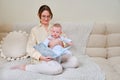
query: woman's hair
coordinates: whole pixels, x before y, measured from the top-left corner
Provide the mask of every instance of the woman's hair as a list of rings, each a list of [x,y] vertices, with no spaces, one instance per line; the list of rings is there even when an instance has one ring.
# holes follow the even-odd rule
[[[51,18],[52,20],[53,15],[51,10],[49,6],[45,5],[43,5],[39,8],[38,13],[40,19],[41,17],[42,12],[46,10],[50,13]]]

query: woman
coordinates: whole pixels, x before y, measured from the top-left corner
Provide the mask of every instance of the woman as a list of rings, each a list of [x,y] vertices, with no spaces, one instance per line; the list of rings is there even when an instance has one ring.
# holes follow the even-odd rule
[[[35,46],[37,44],[38,44],[46,39],[49,33],[49,30],[51,26],[50,23],[51,18],[52,20],[53,15],[51,9],[50,10],[49,6],[45,5],[43,5],[39,8],[38,13],[38,15],[40,20],[40,24],[39,26],[35,26],[31,31],[27,46],[27,51],[30,57],[32,57],[33,61],[34,60],[33,62],[34,64],[23,65],[16,68],[18,68],[26,71],[39,72],[37,73],[50,74],[58,74],[62,73],[64,67],[65,68],[74,67],[78,67],[78,63],[76,58],[72,56],[68,58],[67,57],[67,61],[62,63],[63,64],[58,63],[58,62],[51,59],[51,57],[46,57],[42,55],[36,50],[32,47]],[[49,46],[50,45],[53,46],[59,43],[58,42],[60,43],[60,41],[59,41],[55,43],[56,42],[50,42]],[[62,41],[61,44],[62,46]],[[65,58],[64,56],[63,59]]]

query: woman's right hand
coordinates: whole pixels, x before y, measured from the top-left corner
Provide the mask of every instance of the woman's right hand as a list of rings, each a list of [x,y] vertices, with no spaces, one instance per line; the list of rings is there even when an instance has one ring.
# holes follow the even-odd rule
[[[41,60],[48,62],[48,61],[52,60],[52,58],[48,56],[49,57],[42,56],[38,59]]]

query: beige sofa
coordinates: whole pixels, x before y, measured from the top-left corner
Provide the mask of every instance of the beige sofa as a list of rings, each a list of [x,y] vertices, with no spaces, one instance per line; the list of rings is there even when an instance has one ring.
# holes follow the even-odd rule
[[[105,73],[106,75],[106,80],[119,80],[120,78],[119,79],[120,75],[120,24],[95,24],[95,25],[89,39],[87,46],[86,53],[98,64]]]
[[[102,24],[98,23],[94,23],[93,28],[89,36],[87,44],[87,47],[85,51],[88,56],[90,56],[90,59],[99,65],[100,69],[105,73],[105,80],[119,80],[120,78],[120,24],[105,24],[107,23]],[[4,68],[3,70],[3,65],[6,66],[6,62],[8,66],[9,65],[14,63],[14,65],[18,63],[22,64],[25,63],[29,63],[30,58],[25,59],[15,62],[17,61],[12,61],[10,62],[5,59],[1,58],[0,59],[0,74],[2,74],[3,74],[3,76],[1,75],[0,80],[5,80],[9,79],[11,80],[15,80],[16,78],[15,76],[10,79],[11,78],[5,78],[6,76],[4,74],[8,73],[9,71],[10,70],[6,71]],[[10,26],[9,26],[4,25],[0,26],[0,40],[8,34],[8,32],[10,32],[14,30],[20,30],[18,29],[24,30],[24,29],[29,33],[30,30],[33,25],[32,26],[28,25],[26,25],[30,27],[25,27],[25,24],[24,27],[20,28],[20,26],[14,27],[14,28]],[[44,79],[38,79],[34,77],[36,76],[40,76],[37,74],[31,74],[27,72],[25,74],[33,76],[34,79],[29,79],[30,80],[47,80],[46,78]],[[76,31],[80,32],[79,31],[78,27],[74,33],[74,37],[72,38],[76,37],[75,39],[79,38],[79,34],[76,35]],[[77,56],[80,61],[80,65],[81,67],[83,56],[80,60],[80,58],[77,53],[76,58]],[[79,80],[79,76],[80,76],[78,73],[78,77],[76,74],[77,77],[73,77],[73,79],[71,78],[71,80],[75,79],[75,80]],[[20,78],[17,74],[17,77],[19,77],[19,79],[17,80],[26,80],[29,78],[27,78],[24,76],[25,79]],[[70,29],[70,31],[75,30],[74,27]],[[20,73],[19,75],[22,75],[23,72],[21,71],[22,72],[16,71]],[[14,75],[10,74],[7,74],[9,77]],[[61,80],[70,80],[70,79],[59,79]],[[58,80],[58,79],[54,79],[52,78],[52,80]],[[10,71],[11,73],[13,72],[14,74],[14,71]],[[48,80],[52,77],[49,76],[50,78]],[[68,28],[67,30],[69,30]],[[85,65],[87,65],[86,63]],[[78,48],[79,50],[79,47]]]

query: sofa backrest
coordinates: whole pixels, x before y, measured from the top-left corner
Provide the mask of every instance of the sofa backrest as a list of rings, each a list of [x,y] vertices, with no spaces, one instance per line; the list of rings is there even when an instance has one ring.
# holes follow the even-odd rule
[[[120,24],[104,24],[106,23],[100,24],[96,23],[93,25],[93,29],[89,37],[86,50],[86,54],[92,57],[98,57],[107,58],[105,59],[112,57],[120,56]],[[26,24],[24,25],[20,25],[12,26],[4,25],[0,26],[0,40],[4,37],[10,32],[14,30],[24,30],[28,32],[30,31],[32,27],[34,27],[35,24],[30,24],[26,25]],[[75,41],[75,45],[79,46],[79,42],[81,39],[79,37],[80,32],[81,28],[80,30],[79,25],[72,24],[71,26],[64,27],[64,29],[67,33],[69,37],[70,34],[70,38],[71,38]],[[77,47],[75,48],[74,49],[74,50],[78,50],[77,53],[79,54],[80,49],[79,48],[81,47]]]
[[[108,58],[113,57],[115,57],[120,56],[120,24],[107,24],[106,28],[107,26],[107,32],[106,30],[107,34],[107,56]]]
[[[90,24],[85,23],[87,24],[80,23],[66,22],[59,22],[62,26],[63,27],[63,31],[66,33],[67,37],[70,37],[68,38],[72,39],[74,45],[73,46],[71,49],[74,55],[86,54],[85,53],[85,48],[88,36],[92,29],[93,24],[88,23]],[[26,31],[28,34],[30,32],[31,28],[35,26],[35,24],[19,24],[12,26],[11,24],[11,28],[8,32],[7,30],[3,33],[6,35],[3,36],[7,35],[4,33],[8,33],[11,31],[17,31],[21,30],[22,31]],[[3,27],[5,27],[4,25]]]
[[[5,24],[1,25],[0,26],[0,40],[1,42],[2,38],[6,36],[9,32],[14,31],[21,31],[19,30],[23,31],[26,31],[28,34],[30,32],[31,28],[35,26],[36,25],[38,24],[36,23],[31,23],[29,24],[17,24],[11,25],[9,24],[5,25],[7,24],[3,25]]]
[[[12,27],[7,25],[0,25],[0,39],[1,41],[3,37],[5,37],[8,33],[8,32],[12,31]]]
[[[94,26],[90,36],[88,42],[86,50],[86,54],[92,57],[97,57],[108,58],[116,56],[120,56],[120,24],[94,24]]]

